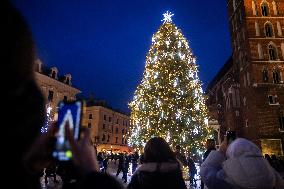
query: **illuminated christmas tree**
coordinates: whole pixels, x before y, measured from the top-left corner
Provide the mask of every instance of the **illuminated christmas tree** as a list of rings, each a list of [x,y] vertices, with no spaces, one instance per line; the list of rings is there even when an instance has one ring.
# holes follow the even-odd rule
[[[198,77],[198,67],[196,64],[196,58],[189,47],[188,43],[181,31],[172,22],[171,17],[174,15],[168,12],[164,14],[163,24],[160,27],[157,33],[152,36],[152,44],[146,58],[146,64],[145,69],[141,83],[136,89],[133,100],[130,104],[131,112],[131,120],[132,124],[128,133],[129,141],[129,145],[142,148],[151,137],[158,136],[165,138],[172,147],[179,145],[185,150],[197,155],[201,154],[204,148],[204,144],[207,138],[211,137],[211,130],[208,126],[208,120],[207,109],[205,105],[205,98],[203,94],[202,85]]]

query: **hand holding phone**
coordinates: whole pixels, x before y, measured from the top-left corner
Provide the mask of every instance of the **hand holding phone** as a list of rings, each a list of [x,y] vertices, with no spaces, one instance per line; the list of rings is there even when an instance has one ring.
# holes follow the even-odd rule
[[[56,135],[56,141],[55,148],[53,152],[53,157],[58,160],[61,161],[68,161],[72,160],[72,153],[71,149],[70,142],[67,138],[65,129],[66,125],[69,125],[70,130],[75,140],[79,140],[80,133],[80,129],[82,113],[82,101],[74,101],[72,102],[60,102],[58,106],[58,118],[57,125],[58,131]]]

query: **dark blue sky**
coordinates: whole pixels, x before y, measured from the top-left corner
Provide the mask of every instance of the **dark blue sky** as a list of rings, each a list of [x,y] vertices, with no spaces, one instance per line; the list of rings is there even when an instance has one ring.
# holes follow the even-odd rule
[[[113,107],[126,111],[128,102],[132,99],[136,86],[140,83],[144,69],[146,55],[150,47],[152,36],[162,23],[162,14],[168,10],[174,13],[173,22],[181,29],[188,40],[189,44],[197,58],[197,62],[200,71],[199,75],[205,87],[215,75],[231,54],[231,50],[226,5],[226,0],[205,1],[193,0],[85,0],[81,1],[77,0],[13,0],[14,4],[23,14],[31,27],[39,56],[43,62],[49,66],[57,66],[60,74],[71,73],[73,78],[73,84],[80,89],[87,95],[92,91],[96,98],[104,99]]]

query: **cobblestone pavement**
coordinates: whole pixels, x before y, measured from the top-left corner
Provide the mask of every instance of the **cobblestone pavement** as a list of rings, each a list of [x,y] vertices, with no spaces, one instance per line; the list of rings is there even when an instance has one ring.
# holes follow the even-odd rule
[[[54,183],[53,180],[53,178],[51,177],[48,178],[48,182],[46,186],[45,181],[43,177],[42,176],[40,180],[41,182],[42,189],[61,189],[62,187],[62,182],[60,177],[58,175],[57,177],[58,183]],[[114,177],[116,177],[117,167],[117,163],[116,165],[114,161],[109,161],[109,167],[108,165],[107,173]],[[199,179],[197,175],[196,177],[196,181],[193,186],[191,186],[189,185],[189,181],[186,181],[186,186],[187,184],[188,189],[200,189],[200,177]],[[119,176],[118,174],[117,180],[123,185],[126,187],[129,182],[130,182],[132,173],[128,173],[127,178],[127,183],[124,183],[122,177],[122,171]],[[131,163],[130,165],[130,170],[132,170]]]

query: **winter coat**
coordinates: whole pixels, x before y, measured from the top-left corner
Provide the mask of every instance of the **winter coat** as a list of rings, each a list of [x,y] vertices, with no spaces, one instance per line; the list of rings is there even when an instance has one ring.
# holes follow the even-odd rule
[[[172,162],[156,163],[152,162],[154,163],[145,163],[140,166],[135,172],[131,179],[131,181],[128,186],[127,188],[130,189],[155,189],[159,188],[168,189],[186,189],[185,183],[183,179],[179,164],[175,162],[171,163]]]
[[[213,150],[209,155],[205,161],[201,166],[200,174],[202,179],[207,186],[211,189],[217,188],[220,189],[233,189],[237,188],[246,189],[284,189],[284,181],[281,177],[269,164],[266,159],[264,159],[259,149],[256,145],[249,141],[245,139],[239,138],[234,141],[228,148],[226,153],[227,161],[224,154],[218,151]]]

